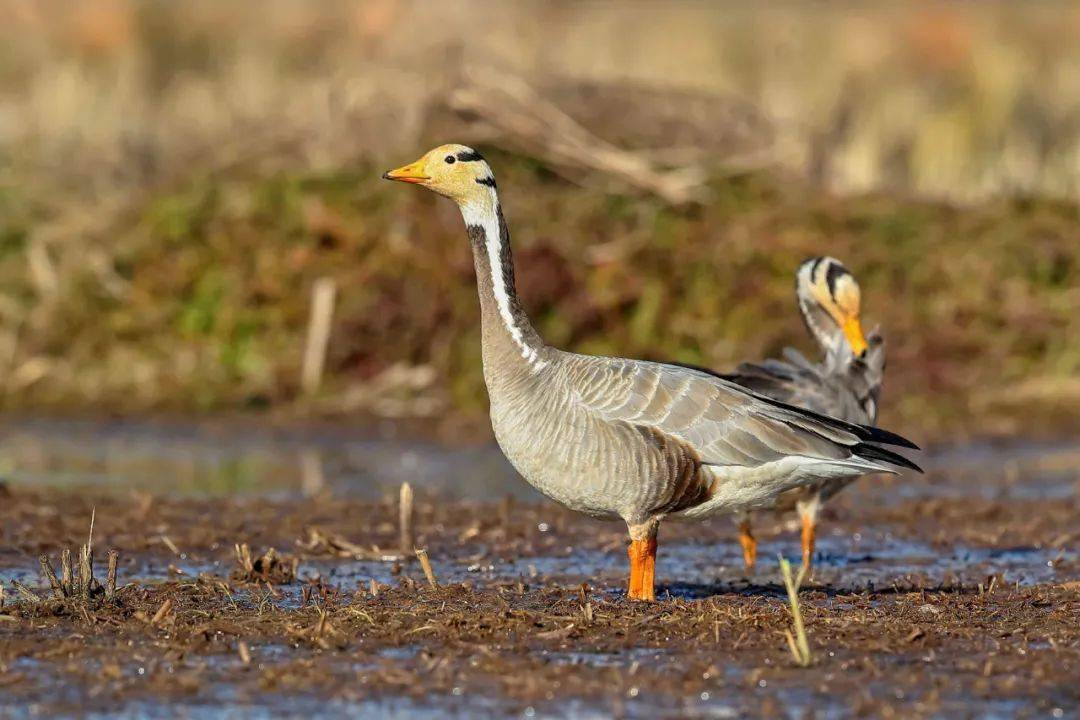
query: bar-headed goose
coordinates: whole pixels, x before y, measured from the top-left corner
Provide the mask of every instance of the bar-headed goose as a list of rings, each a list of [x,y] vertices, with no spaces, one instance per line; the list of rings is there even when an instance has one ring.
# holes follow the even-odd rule
[[[823,350],[824,358],[820,364],[813,364],[792,348],[785,349],[785,360],[770,359],[760,363],[745,363],[725,377],[756,392],[786,403],[861,425],[873,425],[876,421],[878,403],[885,363],[885,344],[879,333],[873,332],[868,340],[863,334],[860,317],[861,291],[852,274],[836,258],[816,257],[805,261],[796,272],[796,295],[798,306],[807,327]],[[801,521],[803,563],[809,567],[813,557],[818,513],[822,502],[829,499],[856,478],[847,477],[819,481],[782,493],[773,509],[783,513],[795,509]],[[748,514],[740,516],[740,540],[746,565],[752,568],[756,555],[756,545]]]
[[[461,210],[474,259],[481,309],[483,372],[490,399],[490,415],[496,440],[511,463],[531,485],[565,506],[597,518],[622,519],[629,528],[630,598],[653,601],[657,529],[665,517],[701,518],[773,506],[779,494],[807,485],[916,465],[879,445],[915,446],[897,435],[823,416],[757,395],[736,384],[701,371],[661,363],[573,354],[546,345],[529,321],[516,295],[509,234],[490,167],[474,149],[454,144],[437,147],[413,163],[385,173],[387,179],[419,185],[453,200]]]

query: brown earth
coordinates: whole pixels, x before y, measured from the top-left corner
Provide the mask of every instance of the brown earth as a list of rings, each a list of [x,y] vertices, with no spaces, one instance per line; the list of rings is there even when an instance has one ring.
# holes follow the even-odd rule
[[[734,558],[731,524],[668,525],[661,536],[660,602],[632,604],[621,591],[625,541],[618,525],[592,522],[550,506],[423,500],[416,504],[417,542],[430,548],[438,587],[429,587],[417,563],[390,559],[398,542],[396,505],[325,497],[304,500],[163,498],[13,488],[0,502],[0,577],[22,577],[44,599],[35,606],[9,589],[0,617],[0,717],[34,708],[49,715],[125,708],[134,713],[181,707],[196,717],[224,708],[258,708],[262,715],[309,713],[383,716],[398,711],[435,717],[496,713],[586,713],[622,716],[826,715],[916,716],[975,715],[1063,716],[1077,708],[1080,665],[1080,596],[1075,503],[1039,500],[926,498],[860,507],[856,523],[851,509],[862,497],[853,492],[828,508],[822,527],[826,549],[801,598],[814,664],[804,669],[794,663],[782,635],[792,621],[774,563],[765,555],[756,574],[731,566],[694,585],[719,556]],[[49,599],[37,580],[37,556],[85,542],[91,508],[95,508],[94,547],[120,550],[120,587],[113,599]],[[232,548],[236,542],[298,558],[300,580],[277,586],[236,568]],[[947,562],[931,566],[901,559],[909,541],[926,543]],[[765,520],[760,521],[760,538],[795,553],[794,538]],[[1003,572],[994,557],[1031,552],[1029,573]],[[834,537],[866,535],[868,554],[858,556],[829,545]]]

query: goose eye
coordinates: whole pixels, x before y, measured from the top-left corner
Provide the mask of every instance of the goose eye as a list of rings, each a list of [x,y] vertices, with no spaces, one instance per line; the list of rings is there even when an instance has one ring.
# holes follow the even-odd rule
[[[452,155],[447,155],[445,158],[445,162],[448,164],[453,164],[456,160],[456,158]]]

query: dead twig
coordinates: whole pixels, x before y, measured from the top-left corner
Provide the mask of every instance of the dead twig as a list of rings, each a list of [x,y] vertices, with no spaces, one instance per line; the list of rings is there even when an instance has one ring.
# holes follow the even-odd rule
[[[79,569],[77,589],[77,595],[80,599],[89,600],[92,593],[92,586],[94,582],[92,564],[93,566],[93,557],[92,550],[89,544],[81,547],[79,561]]]
[[[334,646],[329,642],[329,638],[339,638],[338,647],[345,647],[344,639],[334,625],[330,622],[328,614],[322,608],[317,608],[318,618],[314,626],[309,628],[294,626],[286,629],[287,634],[293,637],[307,641],[323,649],[330,649]]]
[[[329,277],[322,277],[317,279],[312,289],[312,302],[302,366],[301,386],[305,394],[312,395],[318,390],[322,380],[328,344],[330,337],[336,292],[336,281]]]
[[[331,555],[335,556],[360,560],[373,560],[385,562],[394,562],[401,559],[400,555],[383,551],[377,546],[364,547],[354,543],[339,535],[328,534],[320,528],[312,527],[307,529],[307,539],[296,541],[297,546],[310,553]]]
[[[615,179],[624,184],[656,195],[674,206],[703,201],[705,174],[701,168],[691,165],[669,170],[662,169],[645,157],[622,149],[594,135],[551,102],[543,98],[522,79],[490,68],[466,71],[464,83],[449,94],[448,101],[450,109],[462,116],[478,118],[491,127],[495,136],[504,143],[547,161],[571,180],[580,181],[583,169]]]
[[[233,570],[229,577],[234,581],[259,584],[268,583],[276,585],[287,585],[296,581],[298,568],[298,559],[291,556],[279,556],[275,548],[269,548],[260,558],[254,558],[248,545],[244,543],[234,545],[234,550],[236,561],[239,567]]]
[[[560,640],[568,638],[573,632],[575,628],[575,623],[571,623],[565,627],[543,632],[537,633],[534,637],[541,640],[551,640],[558,639]]]
[[[48,556],[43,554],[39,557],[39,561],[42,573],[48,581],[56,599],[63,600],[66,596],[64,589],[56,575],[52,567]]]
[[[307,449],[300,452],[301,489],[304,495],[310,497],[318,494],[324,490],[326,483],[322,457],[318,449]]]
[[[166,535],[160,536],[160,541],[175,555],[179,557],[181,553],[177,545]]]
[[[32,605],[39,605],[43,600],[32,590],[17,580],[13,580],[12,584],[23,601]]]
[[[248,645],[245,641],[241,640],[238,643],[237,648],[238,654],[242,664],[246,667],[251,664],[251,653]]]
[[[106,600],[111,600],[115,597],[117,578],[118,554],[117,550],[109,550],[107,557],[107,574],[105,590],[105,596]]]
[[[399,550],[402,556],[407,558],[409,554],[415,547],[415,540],[413,527],[414,511],[414,494],[409,482],[403,482],[400,487],[399,498]]]
[[[61,573],[58,578],[48,554],[39,556],[39,562],[42,574],[48,582],[54,600],[59,602],[55,609],[66,608],[66,612],[81,612],[88,617],[87,607],[102,600],[111,601],[115,598],[119,553],[115,550],[109,550],[107,554],[108,572],[104,587],[95,579],[93,569],[93,553],[91,548],[92,530],[87,545],[80,546],[77,573],[72,569],[72,555],[69,548],[63,548],[60,554]],[[30,600],[24,593],[24,599]]]
[[[71,552],[69,548],[63,548],[61,552],[61,584],[65,595],[71,597],[74,592],[74,585]]]
[[[164,621],[171,611],[173,606],[172,598],[166,598],[151,620],[151,624],[155,626]]]
[[[428,555],[426,548],[418,548],[414,551],[420,563],[426,578],[429,584],[432,588],[437,588],[438,586]]]

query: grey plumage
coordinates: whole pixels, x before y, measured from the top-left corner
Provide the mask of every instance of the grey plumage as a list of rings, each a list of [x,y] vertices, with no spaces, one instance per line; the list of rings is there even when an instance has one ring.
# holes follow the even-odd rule
[[[874,331],[867,337],[868,347],[864,358],[854,357],[849,349],[829,353],[821,364],[813,364],[796,350],[789,348],[784,349],[785,360],[770,359],[757,363],[741,363],[733,373],[721,376],[761,394],[803,408],[858,424],[871,425],[875,424],[885,365],[885,343],[879,332]]]
[[[433,150],[413,164],[388,172],[385,177],[422,185],[455,200],[462,211],[474,257],[481,311],[483,372],[490,400],[490,415],[496,439],[508,459],[528,482],[559,503],[594,517],[624,519],[631,535],[631,598],[652,599],[652,568],[658,522],[668,516],[698,518],[771,506],[781,493],[809,484],[874,472],[891,472],[910,463],[880,445],[911,444],[895,435],[831,418],[760,396],[733,382],[704,371],[668,364],[574,354],[547,346],[532,327],[516,296],[509,235],[493,182],[476,182],[493,177],[490,168],[472,149],[449,144]],[[444,163],[449,153],[469,162]]]
[[[734,372],[723,377],[762,395],[796,406],[861,425],[873,425],[876,421],[885,364],[885,342],[877,330],[871,332],[859,354],[854,351],[837,318],[846,313],[858,320],[859,289],[849,271],[833,258],[814,258],[803,263],[797,274],[796,295],[800,311],[807,327],[824,351],[823,362],[815,365],[791,347],[784,351],[785,360],[770,359],[757,363],[743,363]],[[821,479],[777,496],[773,509],[783,512],[798,508],[804,520],[804,555],[808,561],[806,542],[813,543],[813,528],[821,502],[828,500],[857,478],[856,477]],[[842,297],[850,307],[842,308],[837,296],[844,292],[850,297]],[[743,517],[743,532],[749,536],[749,521]],[[862,453],[873,457],[878,450],[867,448]],[[747,562],[752,565],[752,552]]]
[[[699,370],[660,363],[572,354],[543,345],[512,292],[508,301],[520,339],[536,357],[540,370],[523,359],[520,346],[502,320],[492,284],[484,226],[472,225],[468,229],[474,252],[482,312],[484,374],[491,401],[491,419],[500,446],[522,475],[543,492],[574,509],[599,517],[620,517],[632,526],[667,515],[698,517],[770,506],[779,493],[807,484],[879,471],[891,472],[908,462],[882,448],[863,455],[860,451],[874,443],[905,444],[902,439],[759,397],[732,381]],[[499,268],[505,287],[512,287],[513,271],[505,220],[498,209],[500,235]]]

